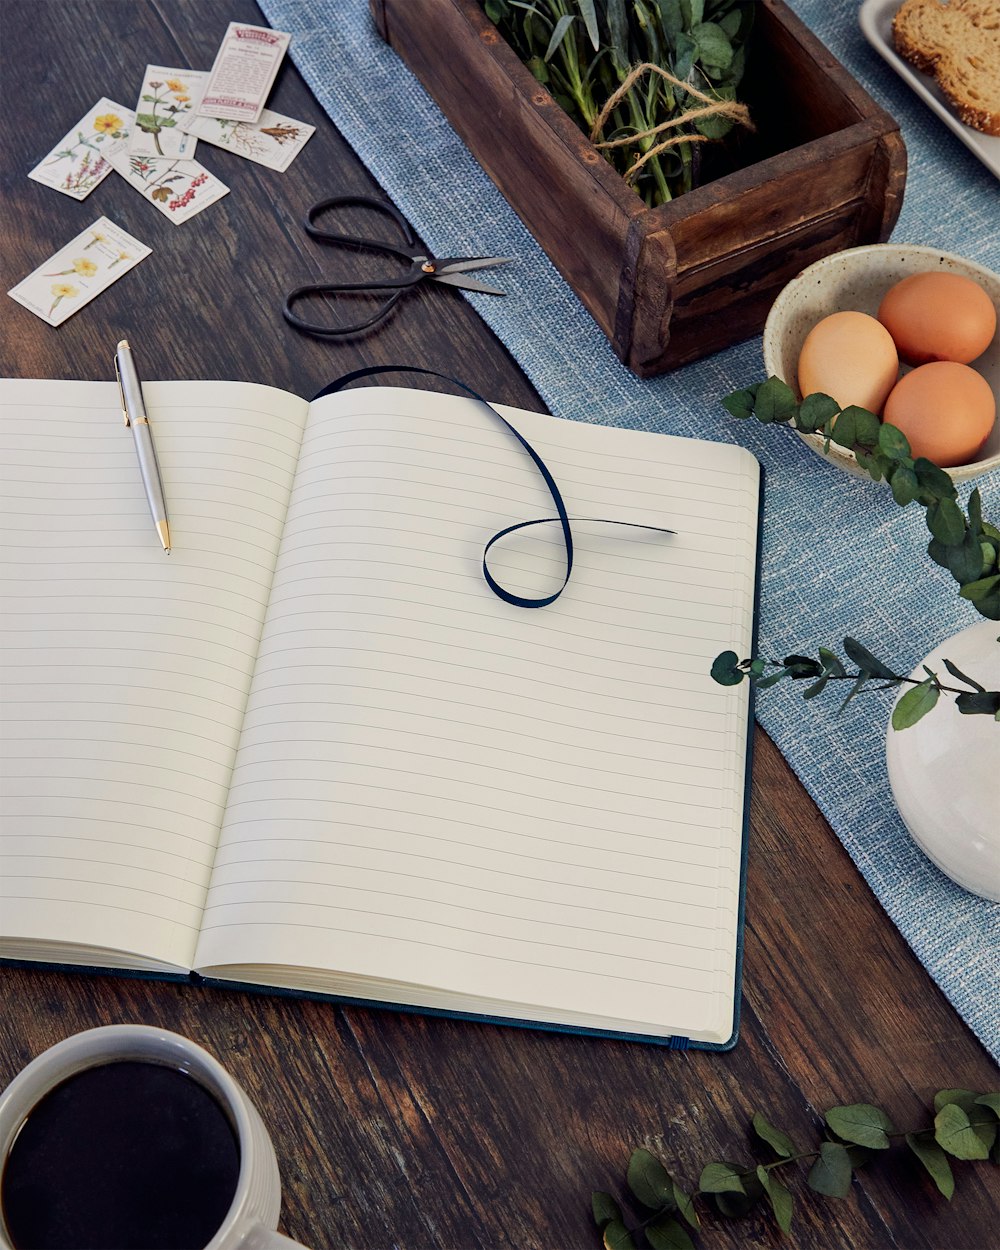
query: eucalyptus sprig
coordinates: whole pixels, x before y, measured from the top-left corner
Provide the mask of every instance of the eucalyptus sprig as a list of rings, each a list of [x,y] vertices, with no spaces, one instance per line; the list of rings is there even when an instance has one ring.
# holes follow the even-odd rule
[[[732,103],[742,78],[755,6],[752,0],[479,0],[485,12],[520,59],[587,136],[591,136],[603,109],[630,77],[634,66],[651,63],[669,72],[675,84],[655,74],[642,76],[621,94],[601,132],[603,153],[649,205],[664,203],[698,184],[701,143],[724,138],[734,123],[724,112],[690,118],[691,112],[703,112],[704,93],[716,101]],[[654,133],[668,121],[676,126],[677,143],[650,156],[663,134]],[[689,94],[684,85],[695,88],[700,95]]]
[[[719,684],[729,686],[738,684],[746,678],[758,689],[765,689],[788,677],[794,681],[807,680],[811,683],[802,694],[806,700],[821,694],[830,682],[850,682],[851,686],[841,705],[840,711],[861,692],[882,691],[908,684],[914,687],[901,697],[893,710],[891,721],[894,730],[911,727],[935,707],[941,693],[953,693],[959,713],[990,715],[1000,722],[1000,691],[989,691],[946,658],[941,661],[947,671],[967,688],[963,689],[943,684],[937,673],[923,665],[926,677],[920,680],[898,674],[855,639],[846,636],[843,646],[846,657],[858,666],[852,673],[835,653],[824,647],[818,648],[818,659],[793,653],[780,661],[751,657],[740,661],[735,651],[727,650],[715,658],[710,675]]]
[[[798,402],[791,387],[773,375],[764,382],[730,394],[721,401],[728,412],[739,419],[753,417],[764,424],[789,422],[801,432],[822,434],[826,440],[853,451],[859,464],[875,481],[886,480],[897,503],[904,506],[916,501],[925,508],[926,522],[931,538],[927,551],[933,561],[950,572],[960,586],[959,595],[970,602],[987,619],[1000,620],[1000,529],[983,519],[981,495],[978,487],[971,492],[966,515],[958,504],[956,487],[947,473],[925,457],[913,458],[906,435],[864,408],[852,405],[842,409],[830,396],[816,392]]]
[[[908,1131],[897,1130],[885,1111],[871,1104],[836,1106],[824,1113],[823,1139],[813,1149],[800,1150],[786,1133],[772,1125],[761,1112],[755,1113],[750,1124],[758,1146],[767,1146],[770,1162],[711,1161],[703,1165],[696,1190],[689,1192],[647,1148],[633,1150],[626,1172],[626,1184],[636,1207],[637,1221],[630,1227],[617,1200],[604,1190],[592,1193],[591,1208],[604,1250],[637,1250],[642,1244],[654,1250],[693,1250],[694,1243],[688,1229],[701,1229],[700,1207],[731,1219],[747,1216],[761,1204],[769,1208],[781,1232],[788,1233],[792,1225],[794,1194],[776,1174],[781,1171],[800,1172],[796,1164],[810,1162],[804,1183],[816,1193],[841,1199],[849,1194],[853,1172],[892,1147],[894,1141],[904,1144],[946,1200],[951,1200],[956,1186],[951,1160],[1000,1160],[1000,1092],[975,1093],[964,1089],[948,1089],[937,1092],[929,1122]]]

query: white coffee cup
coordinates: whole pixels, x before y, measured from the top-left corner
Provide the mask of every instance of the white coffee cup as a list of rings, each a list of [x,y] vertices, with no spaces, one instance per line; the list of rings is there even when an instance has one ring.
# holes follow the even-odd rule
[[[119,1061],[151,1062],[186,1072],[211,1093],[227,1113],[236,1132],[241,1158],[236,1190],[230,1208],[205,1250],[305,1250],[276,1231],[280,1209],[280,1179],[274,1149],[261,1118],[240,1086],[209,1053],[183,1036],[155,1027],[139,1025],[116,1025],[92,1029],[72,1036],[46,1050],[19,1073],[0,1097],[0,1160],[5,1160],[16,1135],[30,1112],[51,1089],[82,1070]],[[0,1217],[0,1250],[13,1250],[11,1239]]]

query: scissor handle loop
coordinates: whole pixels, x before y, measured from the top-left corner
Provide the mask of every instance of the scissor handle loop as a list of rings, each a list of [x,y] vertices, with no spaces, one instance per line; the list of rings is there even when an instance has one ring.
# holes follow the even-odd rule
[[[319,241],[380,251],[396,255],[407,260],[412,259],[412,250],[416,245],[416,239],[407,221],[391,202],[364,196],[340,196],[326,199],[311,206],[307,212],[303,223],[306,231],[311,237]],[[388,241],[323,230],[315,224],[317,217],[332,207],[362,206],[391,219],[398,227],[409,250]]]
[[[364,331],[385,319],[398,301],[413,283],[404,277],[403,281],[392,282],[353,284],[308,284],[295,289],[287,295],[282,311],[285,320],[297,329],[320,338],[333,339],[344,337]],[[393,289],[391,294],[368,319],[342,326],[326,326],[307,321],[297,315],[292,309],[294,303],[309,296],[357,291],[367,291],[377,289]]]

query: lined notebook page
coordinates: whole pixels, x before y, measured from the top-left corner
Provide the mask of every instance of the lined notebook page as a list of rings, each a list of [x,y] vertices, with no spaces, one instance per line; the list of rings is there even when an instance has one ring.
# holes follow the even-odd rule
[[[196,960],[200,970],[402,1001],[580,1024],[603,1018],[643,1031],[725,1041],[732,1031],[747,716],[744,691],[719,688],[707,675],[717,652],[749,645],[753,605],[758,468],[742,448],[590,426],[504,409],[551,467],[573,517],[601,517],[673,528],[675,537],[577,521],[573,580],[555,605],[537,610],[507,606],[490,591],[480,571],[484,544],[500,527],[554,513],[551,499],[526,454],[490,414],[472,401],[381,387],[345,393],[313,404],[286,525]],[[538,595],[559,586],[564,557],[558,525],[513,535],[491,552],[491,570],[512,591]]]
[[[168,557],[159,546],[142,487],[131,433],[123,425],[116,383],[17,381],[3,382],[0,567],[2,611],[2,861],[0,865],[0,952],[12,958],[72,958],[72,947],[93,947],[84,963],[190,967],[307,407],[302,401],[265,387],[219,383],[150,383],[144,389],[164,484],[174,547]]]

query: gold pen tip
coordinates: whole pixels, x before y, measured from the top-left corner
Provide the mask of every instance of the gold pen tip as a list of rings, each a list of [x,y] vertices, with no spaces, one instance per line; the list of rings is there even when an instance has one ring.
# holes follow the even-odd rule
[[[121,339],[117,345],[117,349],[126,349],[130,350],[130,345],[127,339]]]

